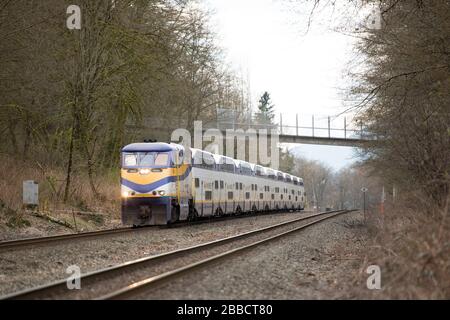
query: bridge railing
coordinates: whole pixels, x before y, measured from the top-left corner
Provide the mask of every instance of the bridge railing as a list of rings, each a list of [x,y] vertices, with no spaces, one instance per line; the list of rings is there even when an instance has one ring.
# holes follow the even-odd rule
[[[254,130],[265,129],[269,130],[276,129],[279,135],[318,138],[343,139],[372,140],[375,138],[371,135],[362,123],[358,123],[346,117],[333,117],[327,116],[323,117],[313,116],[304,116],[302,117],[298,114],[288,116],[285,114],[280,114],[277,122],[270,124],[259,123],[252,117],[244,121],[217,121],[217,128],[222,130],[229,129],[256,129]]]

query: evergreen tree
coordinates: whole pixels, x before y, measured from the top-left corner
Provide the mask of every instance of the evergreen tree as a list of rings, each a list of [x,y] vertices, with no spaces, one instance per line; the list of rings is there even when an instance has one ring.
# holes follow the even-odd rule
[[[274,108],[275,106],[271,101],[270,94],[266,91],[265,91],[259,100],[258,107],[258,111],[255,116],[256,123],[259,124],[267,125],[271,125],[275,124],[274,121],[275,116],[274,112]]]

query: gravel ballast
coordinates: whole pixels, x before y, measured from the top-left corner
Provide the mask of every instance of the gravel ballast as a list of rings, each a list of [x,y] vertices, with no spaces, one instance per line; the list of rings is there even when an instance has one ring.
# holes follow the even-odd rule
[[[327,220],[296,233],[282,238],[222,261],[214,266],[198,270],[188,275],[183,276],[152,291],[139,294],[134,298],[141,299],[318,299],[351,298],[346,290],[360,269],[363,262],[355,253],[364,246],[365,238],[365,229],[363,225],[363,216],[359,213],[350,213]]]
[[[89,240],[66,241],[62,243],[45,246],[28,247],[13,251],[0,251],[0,295],[5,295],[20,290],[66,278],[70,275],[65,272],[68,266],[75,265],[79,266],[82,273],[86,273],[135,259],[201,243],[241,233],[276,223],[290,220],[306,215],[295,213],[254,216],[248,217],[169,229],[153,228],[126,235],[115,235]]]

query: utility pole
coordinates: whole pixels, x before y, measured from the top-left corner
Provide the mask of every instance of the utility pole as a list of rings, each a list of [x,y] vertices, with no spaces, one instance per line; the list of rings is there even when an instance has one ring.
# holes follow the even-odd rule
[[[317,211],[317,199],[315,191],[314,177],[312,177],[312,183],[313,199],[313,210],[315,206],[316,209],[316,213]]]
[[[366,187],[362,187],[361,190],[363,193],[363,206],[364,220],[366,220],[366,194],[368,190]]]

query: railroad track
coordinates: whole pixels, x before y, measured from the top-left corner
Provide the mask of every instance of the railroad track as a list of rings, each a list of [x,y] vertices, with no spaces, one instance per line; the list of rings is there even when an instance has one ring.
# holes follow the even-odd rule
[[[43,245],[52,244],[58,242],[76,239],[82,239],[102,237],[107,235],[128,233],[136,230],[131,227],[124,227],[126,228],[121,228],[102,230],[90,232],[85,232],[69,234],[65,234],[53,236],[39,237],[5,241],[0,242],[0,250],[13,249],[17,249],[23,247],[34,245]]]
[[[66,280],[59,281],[38,287],[25,290],[2,297],[2,299],[125,299],[136,295],[145,290],[149,290],[178,276],[185,274],[198,268],[203,267],[262,244],[279,238],[308,227],[312,225],[341,214],[351,212],[351,210],[341,210],[310,215],[250,231],[248,232],[209,242],[127,262],[122,264],[81,275],[80,281],[81,285],[81,290],[68,290]],[[123,286],[124,281],[129,285]]]
[[[176,228],[185,226],[205,223],[218,222],[230,219],[236,219],[249,217],[257,215],[262,215],[275,214],[271,211],[270,213],[244,214],[237,216],[230,216],[206,218],[191,222],[179,222],[171,225],[163,226],[145,226],[136,228],[132,227],[128,227],[111,229],[88,232],[84,232],[69,234],[65,234],[53,236],[39,237],[28,238],[4,241],[0,241],[0,251],[3,250],[19,249],[23,247],[38,245],[49,245],[62,242],[69,240],[74,240],[94,238],[98,238],[110,235],[123,234],[145,230],[153,227],[166,228]]]

